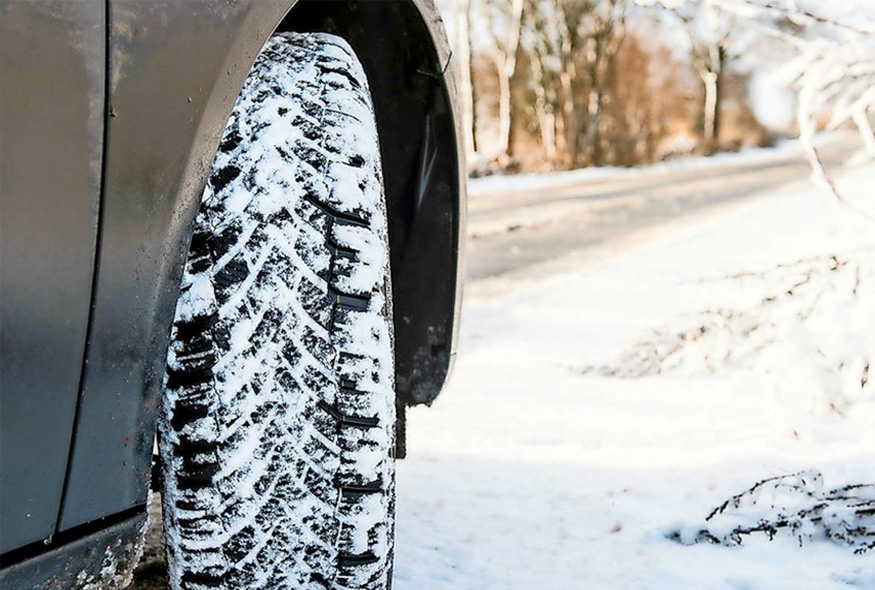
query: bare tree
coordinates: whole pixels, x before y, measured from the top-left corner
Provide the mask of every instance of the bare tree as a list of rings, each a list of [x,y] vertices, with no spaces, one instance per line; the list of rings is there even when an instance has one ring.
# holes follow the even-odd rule
[[[512,102],[511,85],[517,66],[517,57],[520,41],[524,4],[524,0],[500,0],[491,2],[487,1],[485,12],[488,23],[488,28],[493,37],[491,56],[497,72],[499,91],[499,132],[497,150],[497,160],[507,163],[511,156],[511,140],[513,108]],[[494,17],[495,10],[504,17],[499,24]]]
[[[472,82],[471,67],[470,22],[470,0],[456,0],[454,8],[455,12],[455,53],[458,65],[460,103],[462,112],[462,125],[465,138],[466,151],[471,156],[475,155],[478,150],[476,134],[476,117],[474,91]]]
[[[735,19],[733,14],[725,12],[721,6],[711,0],[693,0],[674,10],[683,25],[682,28],[688,41],[690,54],[693,66],[703,85],[702,124],[702,141],[706,150],[713,151],[718,147],[721,121],[721,95],[723,78],[730,56],[730,47],[735,26]]]
[[[602,163],[600,133],[606,96],[615,57],[623,37],[626,0],[533,0],[525,21],[526,32],[524,45],[530,59],[536,98],[535,102],[542,139],[545,143],[545,151],[555,163],[570,167]]]
[[[595,165],[603,164],[600,143],[600,131],[605,98],[616,55],[624,39],[625,10],[626,4],[625,0],[601,0],[592,4],[583,23],[585,43],[585,57],[587,66],[589,90],[586,107],[587,121],[585,137],[586,153],[586,162]]]
[[[855,123],[868,153],[875,154],[875,138],[869,113],[875,106],[875,5],[869,0],[845,0],[841,2],[825,2],[821,0],[636,0],[643,5],[659,4],[676,12],[688,11],[706,3],[713,9],[745,19],[767,33],[786,42],[796,50],[797,55],[780,70],[779,76],[790,87],[796,89],[798,97],[797,118],[800,137],[813,170],[814,182],[839,201],[844,202],[828,175],[813,140],[819,118],[826,114],[831,117],[828,127],[834,128],[851,120]],[[865,217],[872,217],[858,210]]]
[[[723,80],[729,62],[735,57],[734,36],[737,18],[734,12],[726,10],[720,0],[637,0],[638,4],[648,6],[660,6],[668,21],[674,20],[685,40],[693,68],[702,82],[703,96],[701,111],[702,123],[700,128],[702,144],[707,151],[714,151],[718,146],[721,127],[721,100]]]
[[[554,110],[556,101],[547,82],[547,74],[542,59],[542,55],[536,48],[529,52],[530,67],[532,74],[533,90],[535,95],[534,110],[540,134],[541,142],[544,149],[546,158],[551,162],[557,162],[558,152],[556,138],[556,119]]]
[[[823,164],[813,139],[818,126],[818,119],[826,113],[830,118],[827,128],[835,128],[851,120],[855,123],[868,153],[875,155],[875,136],[869,114],[875,107],[875,5],[869,0],[846,0],[840,3],[817,2],[810,0],[711,0],[727,11],[733,11],[741,18],[749,19],[770,34],[785,41],[795,49],[797,55],[778,73],[782,80],[799,94],[797,120],[800,136],[812,167],[814,181],[826,192],[868,218],[872,217],[848,204],[837,191]]]
[[[568,9],[586,4],[590,0],[531,0],[525,21],[524,49],[529,56],[535,96],[535,106],[542,143],[547,157],[555,167],[565,167],[574,164],[578,131],[575,89],[579,85],[576,60],[578,19],[570,18],[576,13]]]

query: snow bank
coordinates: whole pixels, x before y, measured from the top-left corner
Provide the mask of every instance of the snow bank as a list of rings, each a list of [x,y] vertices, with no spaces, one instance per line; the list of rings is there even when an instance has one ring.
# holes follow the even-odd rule
[[[668,531],[699,525],[724,500],[770,477],[817,469],[829,489],[875,481],[875,399],[871,384],[859,385],[865,363],[875,360],[871,330],[875,299],[872,295],[875,231],[870,223],[856,220],[811,191],[776,194],[594,266],[527,284],[496,297],[466,301],[459,359],[449,388],[431,409],[409,412],[408,459],[399,465],[397,590],[704,589],[829,590],[875,586],[875,560],[826,541],[800,544],[790,536],[749,538],[739,548],[699,543],[688,547],[665,538]],[[875,165],[847,173],[838,183],[845,194],[874,211]],[[658,352],[695,326],[708,326],[709,337],[673,357]],[[792,296],[785,292],[810,272],[813,277]],[[809,309],[808,321],[793,319]]]

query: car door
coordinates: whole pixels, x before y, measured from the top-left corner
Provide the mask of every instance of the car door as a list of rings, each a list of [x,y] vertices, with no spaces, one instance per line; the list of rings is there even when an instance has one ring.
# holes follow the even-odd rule
[[[29,1],[1,0],[0,5],[0,487],[0,554],[48,538],[54,533],[61,506],[87,335],[99,212],[105,104],[105,79],[106,3],[102,0],[39,0]]]

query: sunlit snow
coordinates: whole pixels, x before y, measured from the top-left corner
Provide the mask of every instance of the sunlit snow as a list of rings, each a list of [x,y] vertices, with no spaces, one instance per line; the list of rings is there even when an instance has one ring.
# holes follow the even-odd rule
[[[665,538],[673,531],[701,525],[714,508],[762,479],[809,469],[821,471],[826,488],[875,481],[875,386],[862,367],[875,367],[872,325],[875,308],[875,227],[811,189],[787,190],[717,217],[675,230],[654,243],[545,280],[523,282],[504,294],[466,300],[459,360],[448,389],[432,408],[409,412],[409,458],[398,466],[397,590],[705,589],[820,590],[875,586],[875,558],[815,537],[802,545],[793,537],[747,538],[740,547],[704,544],[685,546]],[[638,376],[596,371],[592,367],[623,367],[632,352],[719,309],[758,318],[775,329],[753,339],[732,323],[715,325],[709,338],[665,366]],[[844,195],[872,211],[875,165],[846,172],[838,184]],[[796,281],[801,262],[813,260],[812,284],[797,298],[787,295],[764,307],[763,301]],[[709,353],[720,359],[733,350],[742,352],[727,362],[701,363]],[[811,310],[810,321],[789,322],[787,316]],[[846,264],[840,274],[829,271],[832,255]]]

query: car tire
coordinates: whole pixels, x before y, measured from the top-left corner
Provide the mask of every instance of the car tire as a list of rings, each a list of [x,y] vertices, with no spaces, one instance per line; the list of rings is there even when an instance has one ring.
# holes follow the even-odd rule
[[[174,589],[384,589],[390,587],[394,536],[394,449],[395,425],[394,360],[387,226],[378,139],[370,93],[362,67],[346,42],[330,34],[274,34],[259,54],[224,131],[196,220],[169,346],[163,406],[159,423],[159,445],[163,476],[163,508],[170,586]]]

